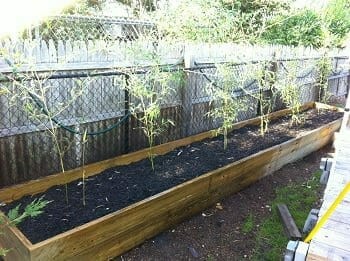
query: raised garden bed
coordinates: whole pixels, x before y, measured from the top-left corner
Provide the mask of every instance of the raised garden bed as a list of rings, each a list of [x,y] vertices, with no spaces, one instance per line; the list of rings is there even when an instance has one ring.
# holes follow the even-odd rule
[[[141,243],[148,238],[215,203],[220,199],[231,193],[235,192],[278,169],[288,163],[296,160],[320,148],[329,142],[341,124],[340,115],[335,112],[318,114],[314,111],[306,115],[307,122],[300,128],[289,128],[287,120],[282,117],[290,112],[288,109],[270,114],[270,119],[277,119],[271,126],[269,133],[263,138],[259,136],[257,127],[250,127],[260,123],[259,118],[244,121],[236,124],[230,138],[230,145],[228,151],[223,151],[221,137],[215,138],[215,131],[208,132],[154,147],[154,152],[159,155],[156,165],[156,172],[151,172],[147,161],[148,149],[86,166],[86,175],[90,177],[87,187],[88,199],[87,206],[82,207],[79,182],[81,175],[81,168],[67,172],[65,177],[61,174],[54,175],[38,180],[0,190],[0,200],[6,202],[18,200],[23,203],[30,202],[32,198],[23,196],[45,192],[45,198],[55,201],[45,208],[46,213],[33,220],[29,220],[20,225],[23,233],[17,227],[5,227],[5,232],[0,238],[1,246],[12,249],[5,259],[11,260],[103,260],[116,256]],[[69,187],[71,204],[65,205],[63,190],[58,186],[68,181],[73,181]],[[335,108],[322,104],[309,103],[304,105],[302,109],[321,108],[332,111]],[[6,209],[15,206],[19,202],[12,202]],[[107,185],[105,189],[95,189],[103,185]],[[106,189],[113,196],[103,194]],[[67,219],[68,212],[72,212],[71,218]],[[63,225],[64,221],[68,221],[68,226]],[[56,219],[49,219],[56,215]]]

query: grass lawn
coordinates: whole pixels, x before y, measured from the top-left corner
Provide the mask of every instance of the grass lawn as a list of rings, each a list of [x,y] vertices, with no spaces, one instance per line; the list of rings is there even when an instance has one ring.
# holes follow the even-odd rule
[[[302,230],[305,221],[311,209],[312,209],[319,198],[319,194],[322,189],[319,180],[321,174],[321,170],[312,175],[312,177],[307,182],[301,183],[293,183],[287,186],[276,188],[276,198],[270,203],[271,209],[271,215],[265,219],[260,221],[254,220],[252,215],[248,216],[244,225],[243,229],[247,232],[252,229],[253,225],[257,226],[257,238],[256,245],[254,252],[253,260],[281,260],[283,254],[288,241],[283,229],[282,223],[278,214],[277,205],[281,203],[286,204],[300,231]]]

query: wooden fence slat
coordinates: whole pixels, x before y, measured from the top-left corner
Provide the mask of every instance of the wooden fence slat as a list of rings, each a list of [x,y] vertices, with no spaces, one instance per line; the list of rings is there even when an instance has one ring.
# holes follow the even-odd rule
[[[47,41],[41,41],[40,50],[40,62],[43,63],[48,63],[50,62],[50,58],[48,46],[46,42]]]
[[[283,225],[284,228],[288,238],[291,240],[300,240],[301,238],[301,234],[295,223],[295,222],[290,213],[286,205],[284,204],[278,204],[277,206],[280,217],[282,221]]]
[[[59,65],[60,63],[64,63],[66,59],[66,53],[65,46],[62,40],[59,40],[57,44],[57,55]]]
[[[14,42],[8,39],[3,41],[5,50],[13,57],[13,52],[22,50],[24,44],[31,47],[36,57],[36,64],[47,63],[58,65],[52,70],[56,70],[60,68],[59,63],[63,63],[61,58],[57,63],[57,58],[63,57],[62,50],[65,50],[66,62],[74,62],[79,68],[79,62],[85,61],[96,62],[119,62],[126,65],[126,61],[131,62],[130,57],[126,57],[128,51],[135,49],[138,44],[143,51],[157,51],[163,63],[177,63],[183,60],[184,49],[191,49],[193,53],[193,59],[198,62],[209,62],[232,61],[237,62],[251,60],[271,60],[275,53],[280,59],[288,59],[298,57],[312,57],[321,56],[317,50],[306,47],[289,47],[276,45],[256,46],[245,44],[234,44],[230,43],[222,44],[190,44],[185,47],[185,44],[176,45],[160,41],[156,50],[151,43],[138,43],[110,42],[103,40],[96,40],[94,44],[90,39],[86,43],[83,41],[57,41],[57,48],[55,48],[54,40],[50,39],[48,41],[26,40]],[[32,61],[31,56],[28,52],[23,52],[22,62]],[[330,55],[342,55],[334,51]],[[62,44],[67,48],[61,48]],[[100,59],[96,60],[97,56]]]
[[[58,52],[57,52],[54,41],[51,38],[48,43],[49,55],[49,62],[52,63],[56,63],[58,62],[57,57]]]

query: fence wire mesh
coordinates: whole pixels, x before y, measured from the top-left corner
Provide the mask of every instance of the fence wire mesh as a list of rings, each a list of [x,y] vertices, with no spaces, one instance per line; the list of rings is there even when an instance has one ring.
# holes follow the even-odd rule
[[[127,117],[127,103],[137,100],[133,97],[128,95],[123,85],[126,84],[126,76],[121,74],[105,76],[81,77],[68,73],[60,73],[60,79],[24,80],[17,82],[7,76],[9,80],[1,82],[2,88],[7,90],[0,98],[0,113],[1,117],[0,126],[0,172],[7,174],[1,176],[1,186],[9,185],[61,171],[58,152],[55,148],[55,138],[59,144],[63,154],[64,165],[66,170],[78,167],[82,164],[82,136],[90,133],[85,151],[86,159],[85,164],[102,160],[147,147],[147,140],[141,129],[142,124],[133,117]],[[217,106],[207,92],[207,86],[218,81],[217,68],[213,65],[212,68],[196,68],[183,72],[186,79],[185,83],[174,87],[175,92],[164,100],[162,104],[161,114],[163,118],[169,118],[174,122],[174,126],[169,126],[155,142],[159,144],[216,128],[220,126],[220,120],[208,116],[209,111]],[[303,73],[313,68],[313,63],[298,62],[298,66],[287,62],[281,62],[278,68],[278,77],[284,77],[287,72],[296,68],[300,75],[307,75],[296,79],[299,84],[302,102],[317,100],[317,89],[314,84],[315,72]],[[251,95],[245,94],[240,86],[236,86],[232,89],[234,97],[240,100],[244,109],[240,110],[236,120],[240,121],[257,116],[257,108],[258,100]],[[336,90],[336,94],[344,94],[348,85],[348,77],[341,77],[330,80],[330,90]],[[254,79],[247,77],[241,82],[246,85],[245,90],[252,92],[258,88]],[[239,75],[247,74],[247,70],[252,70],[243,66],[232,66],[232,74]],[[273,109],[281,109],[281,104]],[[35,97],[41,101],[36,103]]]
[[[59,158],[62,154],[65,171],[82,165],[82,153],[85,153],[85,165],[147,147],[148,142],[142,130],[142,123],[129,113],[129,104],[138,103],[138,99],[128,92],[126,87],[130,83],[124,70],[113,70],[107,73],[97,69],[89,73],[80,70],[42,73],[36,71],[6,72],[1,76],[0,113],[0,159],[1,187],[33,179],[62,171]],[[179,68],[166,72],[182,78],[182,81],[167,82],[172,86],[172,92],[167,94],[161,101],[161,117],[172,120],[175,126],[169,125],[157,139],[156,144],[167,142],[217,128],[222,121],[209,116],[209,112],[219,106],[208,91],[209,87],[221,88],[222,80],[216,63],[211,65],[197,65],[192,68]],[[268,89],[259,87],[255,71],[259,68],[265,70],[267,62],[251,64],[234,64],[228,66],[230,75],[237,79],[236,85],[232,86],[230,95],[242,104],[235,121],[240,121],[257,116],[259,112],[257,94],[260,90],[264,93],[268,93]],[[314,59],[274,60],[275,66],[276,81],[285,79],[290,74],[295,73],[295,82],[299,89],[301,103],[317,100],[319,91],[315,83],[318,77]],[[341,68],[346,62],[347,58],[337,58],[333,60],[332,75],[329,81],[329,90],[335,95],[344,95],[348,92],[349,81],[348,76]],[[147,78],[147,70],[132,70],[127,73],[136,74],[141,80]],[[281,109],[285,106],[281,100],[275,100],[273,110]],[[82,149],[83,139],[87,136],[86,150]],[[60,151],[56,150],[59,143]]]
[[[67,15],[61,15],[59,16],[52,16],[43,22],[24,31],[22,37],[28,39],[34,39],[47,40],[52,39],[56,42],[60,40],[62,41],[67,40],[73,41],[76,40],[109,40],[130,41],[135,40],[145,35],[149,35],[156,31],[154,23],[147,21],[131,19],[131,18],[100,16]]]

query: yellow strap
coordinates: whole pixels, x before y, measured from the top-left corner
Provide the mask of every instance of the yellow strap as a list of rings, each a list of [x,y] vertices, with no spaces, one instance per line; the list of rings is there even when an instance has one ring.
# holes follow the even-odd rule
[[[327,211],[326,212],[321,218],[316,225],[309,234],[304,241],[306,243],[307,243],[312,240],[312,239],[318,231],[325,223],[329,218],[335,210],[336,208],[342,201],[350,190],[350,181],[344,188],[334,201]]]

